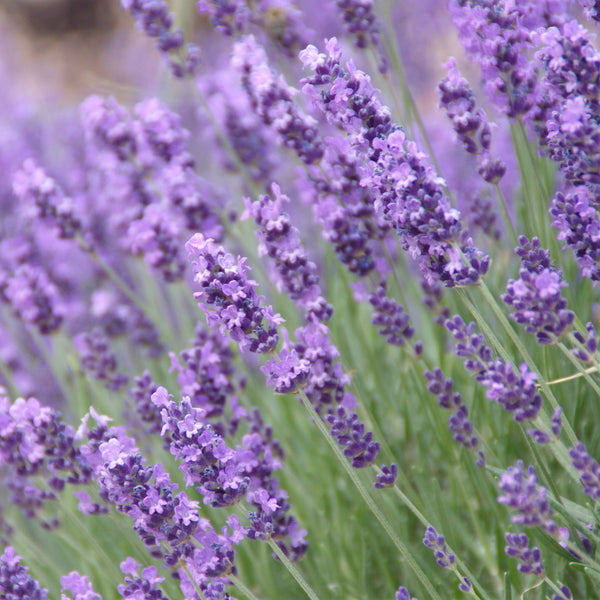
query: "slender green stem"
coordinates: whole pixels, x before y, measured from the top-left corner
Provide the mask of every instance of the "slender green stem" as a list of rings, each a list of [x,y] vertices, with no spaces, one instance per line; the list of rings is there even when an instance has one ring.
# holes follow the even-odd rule
[[[579,371],[586,381],[598,396],[600,396],[600,386],[592,379],[591,375],[587,372],[583,368],[579,362],[564,344],[565,343],[560,342],[558,346],[567,358]]]
[[[508,227],[512,237],[513,244],[516,246],[518,245],[518,236],[515,228],[511,218],[510,217],[505,199],[499,186],[497,182],[494,185],[498,198],[501,210],[503,214],[504,219]]]
[[[230,573],[227,577],[233,582],[234,586],[238,589],[250,600],[259,600],[257,596],[237,577]]]
[[[275,541],[271,539],[268,543],[272,550],[281,561],[292,576],[311,600],[319,600],[319,597],[308,583],[302,574],[279,547]]]
[[[406,546],[397,536],[394,528],[381,511],[367,491],[335,440],[331,436],[325,425],[313,407],[304,392],[300,391],[299,394],[305,408],[334,452],[339,461],[358,490],[361,496],[371,511],[380,523],[402,556],[407,562],[417,576],[419,580],[432,598],[436,599],[440,598],[427,577]]]

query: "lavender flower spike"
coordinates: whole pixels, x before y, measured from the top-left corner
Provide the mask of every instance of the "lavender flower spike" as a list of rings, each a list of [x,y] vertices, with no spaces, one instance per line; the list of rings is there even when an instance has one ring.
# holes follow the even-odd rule
[[[506,165],[500,160],[490,158],[491,129],[483,109],[476,109],[475,96],[467,80],[463,78],[456,64],[456,60],[452,56],[444,66],[448,69],[448,75],[438,83],[438,92],[440,99],[439,105],[444,108],[448,117],[452,122],[453,127],[459,141],[468,153],[478,156],[479,172],[484,180],[490,183],[497,183],[505,173]]]
[[[510,556],[519,560],[518,570],[523,573],[532,573],[539,577],[543,577],[545,573],[545,569],[542,563],[540,550],[536,547],[530,548],[527,534],[506,533],[505,537],[507,544],[505,547],[505,553]]]
[[[423,544],[434,551],[434,557],[439,566],[443,568],[451,568],[455,562],[455,555],[449,552],[448,552],[444,537],[443,535],[437,533],[434,527],[428,526],[423,539]]]
[[[42,588],[40,584],[28,574],[28,568],[20,564],[21,557],[16,554],[13,547],[7,545],[0,559],[0,597],[10,600],[48,600],[48,594],[47,590]]]
[[[578,445],[569,450],[569,454],[572,460],[573,465],[580,475],[580,482],[583,488],[583,492],[595,500],[600,500],[600,466],[597,461],[592,458],[587,452],[583,444],[579,443]]]
[[[523,267],[519,272],[519,278],[508,282],[506,292],[502,297],[503,301],[517,310],[509,316],[518,323],[524,325],[527,332],[536,334],[537,342],[544,345],[557,343],[565,332],[569,329],[575,318],[574,313],[567,309],[567,301],[562,297],[561,289],[567,285],[562,279],[561,271],[553,267],[550,261],[548,251],[540,248],[539,238],[534,238],[530,241],[522,235],[519,239],[519,246],[516,250],[521,257]]]
[[[62,589],[61,600],[84,600],[102,600],[102,596],[94,591],[92,586],[87,577],[80,574],[76,571],[74,571],[60,578]],[[65,595],[65,591],[71,592],[71,596]]]
[[[539,526],[551,535],[557,535],[558,527],[551,517],[553,513],[546,498],[547,490],[538,484],[538,480],[533,466],[529,466],[526,473],[523,472],[523,463],[520,459],[515,466],[508,468],[501,478],[499,484],[500,490],[504,493],[496,499],[501,504],[505,504],[517,513],[511,519],[513,523],[525,525],[531,527]]]
[[[162,0],[121,0],[122,7],[134,16],[138,29],[142,30],[147,36],[156,40],[156,47],[167,59],[169,67],[174,76],[180,78],[193,75],[199,63],[199,48],[191,44],[186,45],[184,58],[179,58],[185,45],[181,29],[173,27],[173,15],[168,12],[168,4]]]
[[[417,598],[411,596],[407,588],[406,588],[402,586],[400,587],[399,587],[395,594],[395,600],[417,600]]]
[[[264,304],[264,297],[257,295],[254,289],[258,284],[247,277],[248,267],[245,263],[246,259],[238,256],[237,260],[221,246],[197,232],[187,243],[186,247],[195,275],[194,281],[199,284],[201,290],[194,294],[199,306],[207,315],[209,325],[219,327],[222,333],[228,334],[239,344],[242,351],[265,353],[271,352],[276,346],[279,339],[276,327],[284,321],[279,314],[274,314],[271,307]]]

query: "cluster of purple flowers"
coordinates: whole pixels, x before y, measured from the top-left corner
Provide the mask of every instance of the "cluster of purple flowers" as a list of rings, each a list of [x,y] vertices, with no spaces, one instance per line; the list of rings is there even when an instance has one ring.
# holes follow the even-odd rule
[[[455,353],[464,360],[464,367],[474,374],[477,381],[487,388],[487,398],[502,405],[504,409],[512,413],[515,421],[519,422],[536,420],[542,405],[542,400],[535,383],[537,376],[524,362],[516,370],[513,364],[505,362],[498,358],[494,359],[491,350],[485,343],[483,335],[475,333],[475,323],[465,324],[460,316],[456,315],[446,322],[446,326],[456,341]]]
[[[273,313],[272,308],[264,304],[264,297],[258,295],[255,290],[257,283],[246,276],[249,269],[242,257],[236,258],[213,240],[197,233],[187,242],[186,247],[195,276],[194,280],[200,288],[194,295],[200,307],[207,315],[208,322],[211,327],[218,327],[223,334],[227,334],[240,345],[240,350],[261,353],[271,352],[277,344],[279,339],[276,327],[284,320],[277,314]]]
[[[438,404],[451,412],[449,419],[449,428],[453,435],[453,439],[467,449],[476,453],[477,457],[476,465],[483,467],[485,464],[485,458],[483,453],[479,448],[479,440],[474,431],[473,423],[468,418],[469,414],[468,409],[462,400],[461,393],[453,391],[453,382],[451,378],[445,378],[441,368],[435,368],[433,372],[427,371],[424,374],[427,384],[427,391],[438,396]]]
[[[273,261],[278,277],[275,282],[279,290],[284,290],[300,309],[305,310],[305,319],[327,322],[334,309],[326,302],[321,293],[316,264],[310,260],[300,241],[298,229],[293,227],[289,215],[283,211],[283,202],[289,202],[289,198],[282,194],[278,184],[272,184],[272,198],[266,195],[254,203],[246,199],[246,211],[241,218],[252,216],[258,228],[256,233],[259,239],[259,256],[266,255]]]
[[[451,206],[443,186],[443,180],[437,175],[415,143],[407,140],[403,132],[392,123],[389,109],[381,103],[367,75],[349,62],[344,69],[341,63],[341,50],[336,38],[326,41],[327,54],[321,54],[312,44],[300,54],[302,62],[315,73],[304,81],[303,92],[326,117],[329,122],[341,129],[348,135],[351,145],[362,159],[365,171],[360,184],[373,190],[376,210],[398,233],[402,247],[416,260],[423,275],[429,281],[440,280],[448,287],[473,285],[488,271],[489,258],[476,248],[461,224],[459,212]]]
[[[170,69],[173,75],[180,78],[193,75],[199,64],[199,48],[192,44],[185,45],[181,29],[173,27],[173,15],[169,12],[167,3],[162,0],[121,0],[122,7],[134,16],[138,29],[142,30],[147,36],[156,40],[156,47],[166,58]]]
[[[527,535],[522,533],[507,533],[505,537],[507,544],[504,549],[507,555],[519,561],[518,570],[524,573],[531,573],[539,577],[545,576],[545,569],[541,557],[541,553],[538,547],[529,547],[529,540]]]
[[[303,23],[301,11],[289,0],[263,0],[251,5],[242,0],[199,0],[198,5],[199,12],[210,14],[212,25],[219,31],[229,36],[237,35],[247,32],[252,24],[267,35],[281,52],[289,57],[295,57],[299,49],[305,46],[308,32]]]
[[[514,308],[515,312],[510,315],[517,323],[524,325],[527,332],[535,334],[539,344],[556,344],[574,322],[575,314],[567,308],[567,303],[560,290],[567,285],[562,279],[561,274],[551,263],[548,251],[541,248],[539,238],[533,238],[530,243],[526,236],[521,236],[516,251],[521,258],[522,266],[517,280],[509,280],[506,291],[502,298],[505,302]]]
[[[453,127],[459,141],[468,153],[477,155],[480,175],[489,183],[497,183],[502,177],[506,170],[506,165],[500,159],[492,159],[490,155],[491,129],[483,109],[476,110],[476,106],[474,94],[467,80],[462,77],[454,58],[450,58],[444,66],[449,70],[447,76],[438,83],[439,102],[452,122]]]
[[[117,234],[124,237],[124,247],[134,254],[142,254],[150,267],[160,273],[166,282],[178,281],[184,276],[185,261],[181,249],[185,236],[199,229],[218,240],[222,235],[220,221],[213,209],[214,201],[207,192],[207,185],[194,173],[194,161],[185,146],[189,133],[181,127],[180,118],[156,99],[147,100],[135,106],[135,119],[113,99],[106,101],[92,95],[82,106],[82,117],[88,140],[88,151],[97,163],[106,202],[110,199],[120,202],[123,208],[114,218],[112,224]]]
[[[553,512],[547,499],[547,491],[544,487],[540,486],[533,466],[528,466],[527,471],[523,473],[523,461],[517,461],[516,465],[507,469],[503,474],[499,482],[499,487],[503,494],[499,496],[497,500],[500,504],[504,504],[515,513],[511,519],[512,523],[532,527],[540,527],[552,536],[558,535],[558,526],[552,518]]]
[[[36,518],[45,503],[56,498],[66,485],[86,485],[90,483],[92,472],[91,468],[75,443],[75,431],[60,419],[60,413],[54,409],[43,405],[35,398],[19,398],[11,403],[4,390],[0,390],[0,462],[3,466],[2,486],[10,492],[9,501],[22,509],[27,518]],[[58,520],[54,517],[42,524],[46,527],[52,528],[58,525]],[[105,508],[97,505],[91,512],[106,512]],[[45,482],[40,487],[38,480]]]
[[[253,109],[266,125],[273,128],[278,134],[282,144],[293,149],[304,163],[309,165],[319,160],[323,154],[323,147],[318,135],[317,123],[314,119],[302,113],[293,99],[295,90],[286,84],[282,77],[278,78],[269,66],[265,51],[253,36],[247,36],[235,44],[231,64],[241,75],[243,86],[250,99]]]
[[[48,591],[41,586],[28,572],[28,568],[20,564],[21,557],[17,555],[12,546],[7,546],[0,558],[0,591],[6,600],[48,600]]]
[[[97,415],[93,410],[83,420],[78,435],[87,438],[87,443],[81,447],[93,469],[93,476],[105,501],[115,506],[117,510],[128,515],[134,522],[134,529],[152,556],[162,559],[166,568],[178,571],[180,578],[189,576],[179,562],[185,563],[194,583],[203,588],[214,578],[218,580],[234,570],[234,547],[243,537],[243,530],[236,516],[230,517],[227,522],[232,529],[232,534],[226,526],[220,535],[213,528],[209,521],[198,514],[199,502],[190,499],[184,491],[176,493],[177,485],[171,483],[169,475],[160,463],[149,465],[135,445],[135,441],[127,436],[122,428],[106,426],[109,418]],[[88,424],[91,415],[96,421],[96,427],[90,428]]]

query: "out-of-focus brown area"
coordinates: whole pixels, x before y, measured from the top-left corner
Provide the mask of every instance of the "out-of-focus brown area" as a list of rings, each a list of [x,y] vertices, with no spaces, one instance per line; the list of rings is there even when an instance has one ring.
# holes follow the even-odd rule
[[[143,86],[149,77],[153,76],[158,58],[149,40],[136,34],[132,18],[121,9],[119,0],[0,0],[0,53],[3,57],[2,66],[4,73],[8,71],[12,93],[34,103],[39,103],[50,99],[77,103],[88,94],[96,93],[126,96],[132,87]]]
[[[44,36],[73,33],[90,33],[95,34],[108,31],[116,26],[118,13],[117,8],[112,2],[105,0],[3,0],[1,5],[5,15],[31,34]]]

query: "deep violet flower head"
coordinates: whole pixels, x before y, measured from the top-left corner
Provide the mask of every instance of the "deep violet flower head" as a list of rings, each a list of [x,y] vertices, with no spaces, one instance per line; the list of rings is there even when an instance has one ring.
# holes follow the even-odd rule
[[[0,558],[0,596],[8,600],[48,600],[48,591],[41,587],[40,583],[29,575],[28,568],[20,564],[21,557],[16,554],[13,546],[7,546]]]
[[[500,504],[504,504],[515,513],[511,519],[512,523],[533,527],[539,526],[551,535],[557,535],[558,527],[551,517],[553,512],[546,497],[548,492],[544,487],[540,486],[533,466],[528,466],[527,471],[523,471],[523,461],[519,460],[515,466],[508,467],[501,477],[498,485],[502,493],[497,499]]]
[[[438,396],[438,405],[450,411],[449,423],[449,428],[453,435],[453,439],[468,450],[474,451],[477,457],[476,462],[477,466],[483,467],[485,463],[484,453],[479,449],[479,440],[477,436],[474,432],[474,427],[472,423],[469,419],[469,412],[467,406],[463,403],[461,393],[453,391],[453,382],[451,378],[446,378],[440,368],[436,367],[432,372],[427,371],[423,374],[427,382],[427,391]]]
[[[384,464],[381,465],[381,473],[378,473],[376,477],[376,481],[373,486],[378,489],[383,489],[389,487],[393,487],[396,481],[398,473],[398,469],[396,464],[392,463],[389,467]]]
[[[529,540],[527,535],[523,533],[506,533],[505,538],[506,542],[505,553],[509,556],[519,561],[518,570],[523,573],[531,573],[541,578],[545,573],[545,569],[541,557],[541,553],[538,547],[529,547]]]
[[[209,325],[213,327],[218,326],[223,334],[228,334],[239,344],[242,351],[265,353],[272,351],[278,342],[277,326],[284,321],[278,314],[274,314],[270,306],[265,305],[264,298],[255,293],[256,282],[247,278],[248,267],[244,258],[238,256],[237,260],[222,247],[209,238],[205,238],[201,233],[197,233],[187,242],[186,247],[195,276],[194,280],[201,288],[194,295],[200,307],[207,315]]]
[[[574,321],[575,314],[567,308],[567,303],[560,290],[567,285],[562,279],[562,273],[551,265],[547,251],[541,249],[539,239],[534,237],[530,243],[525,236],[520,236],[517,252],[521,257],[522,265],[517,280],[510,279],[502,299],[516,310],[510,316],[518,323],[524,325],[527,332],[535,333],[538,343],[546,345],[557,343]]]
[[[35,398],[17,398],[12,404],[5,391],[0,388],[0,463],[4,466],[3,485],[11,494],[10,500],[22,509],[26,517],[33,518],[48,500],[52,500],[69,484],[88,484],[91,479],[91,469],[75,442],[75,431],[60,419],[60,413],[54,409],[43,405]],[[41,489],[37,489],[41,481],[45,482]],[[49,522],[47,526],[53,526],[58,523]]]
[[[576,259],[580,273],[592,281],[595,286],[600,282],[600,221],[597,211],[600,205],[595,194],[586,186],[580,185],[565,193],[558,191],[552,201],[550,212],[553,218],[552,225],[558,229],[558,239],[564,242],[563,249],[571,249]]]
[[[552,599],[553,600],[572,600],[573,596],[570,590],[566,585],[562,585],[560,588],[560,593],[556,594],[553,594]]]
[[[382,44],[380,28],[377,18],[374,11],[374,4],[373,0],[336,0],[336,5],[343,19],[344,25],[347,31],[354,36],[355,45],[359,48],[364,49],[372,46],[377,52],[379,61],[378,67],[380,72],[385,73],[388,67],[388,59]]]

